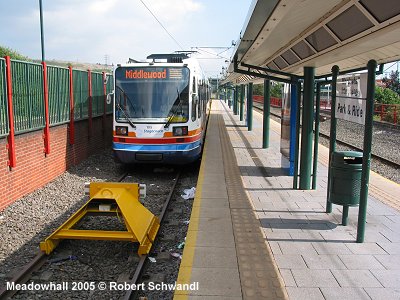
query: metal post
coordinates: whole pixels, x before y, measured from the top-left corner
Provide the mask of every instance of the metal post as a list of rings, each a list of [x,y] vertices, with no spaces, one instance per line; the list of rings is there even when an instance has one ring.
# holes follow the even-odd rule
[[[9,125],[8,141],[7,146],[9,159],[8,160],[8,165],[11,169],[16,166],[15,139],[14,115],[13,106],[13,91],[12,84],[11,65],[11,61],[10,56],[5,56],[6,64],[6,75],[7,97],[7,109]]]
[[[253,115],[253,83],[249,83],[248,88],[248,109],[247,113],[248,127],[248,131],[252,131]]]
[[[337,122],[335,114],[336,110],[336,93],[337,79],[339,72],[339,67],[336,65],[332,67],[332,90],[331,97],[332,95],[331,106],[331,113],[330,136],[329,158],[328,169],[328,175],[327,192],[327,196],[326,213],[332,213],[332,204],[330,201],[330,187],[331,183],[330,168],[331,163],[332,155],[335,150],[336,146],[336,132]]]
[[[304,67],[304,84],[303,107],[302,123],[301,144],[300,169],[300,177],[299,188],[303,190],[310,190],[311,168],[312,159],[313,121],[313,110],[314,96],[314,67]]]
[[[264,93],[263,114],[263,140],[262,147],[264,148],[268,148],[269,146],[269,141],[270,121],[270,80],[265,78],[264,83]]]
[[[102,125],[102,133],[104,134],[106,131],[106,108],[107,104],[106,101],[107,97],[106,86],[106,76],[105,72],[102,72],[103,90],[103,108]]]
[[[240,95],[240,121],[243,121],[244,115],[244,97],[245,89],[243,84],[240,85],[241,90]]]
[[[69,141],[70,145],[73,145],[74,143],[75,132],[74,127],[74,102],[73,83],[73,71],[71,66],[69,66],[69,85],[70,105],[70,115],[69,134]]]
[[[301,104],[301,82],[298,82],[296,87],[297,89],[297,95],[296,116],[296,132],[295,143],[294,164],[294,168],[293,185],[293,189],[297,189],[298,187],[298,171],[299,151],[299,146],[300,128],[300,124]]]
[[[43,82],[44,100],[45,118],[44,139],[44,152],[46,155],[50,153],[50,137],[49,122],[50,124],[49,115],[49,109],[48,90],[47,71],[47,67],[46,63],[42,60],[43,72]]]
[[[238,115],[238,101],[239,97],[238,96],[239,90],[239,86],[235,86],[234,97],[234,115]]]
[[[362,174],[361,183],[360,202],[358,219],[357,236],[357,242],[360,243],[364,242],[365,228],[367,207],[368,193],[369,178],[371,159],[372,136],[373,126],[374,99],[375,93],[375,71],[378,63],[374,60],[370,60],[367,65],[368,75],[366,105],[365,124],[364,133],[363,156]]]
[[[92,71],[88,70],[88,106],[89,104],[88,111],[88,136],[91,137],[92,135],[92,121],[93,123],[92,116],[93,116],[92,112],[92,79],[91,72]]]
[[[46,61],[45,60],[45,56],[44,41],[44,30],[43,19],[42,4],[42,0],[39,0],[40,14],[40,21],[41,39],[41,50],[42,62]]]
[[[228,103],[228,107],[231,108],[232,106],[232,90],[229,86],[227,89],[227,93],[228,97],[227,99]]]
[[[225,104],[227,100],[227,89],[228,88],[224,87],[224,100]]]
[[[320,99],[321,83],[318,82],[316,86],[316,104],[315,123],[314,144],[313,168],[312,181],[312,189],[314,190],[316,189],[317,177],[318,157],[319,132],[320,120],[319,118],[320,114]]]
[[[348,221],[349,207],[348,205],[344,205],[343,207],[342,218],[342,224],[343,226],[347,226],[348,225]]]
[[[290,84],[290,137],[289,158],[289,176],[293,176],[294,174],[295,153],[296,153],[296,136],[297,130],[296,132],[297,110],[298,112],[297,105],[298,96],[297,93],[297,86],[294,84]]]

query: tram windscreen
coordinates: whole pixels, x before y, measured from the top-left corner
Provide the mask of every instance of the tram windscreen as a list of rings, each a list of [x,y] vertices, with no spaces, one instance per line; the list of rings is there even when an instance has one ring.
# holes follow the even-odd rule
[[[185,67],[118,67],[115,72],[115,113],[116,121],[125,122],[129,117],[129,121],[135,123],[161,123],[167,120],[171,123],[184,122],[188,122],[189,112],[189,69]]]

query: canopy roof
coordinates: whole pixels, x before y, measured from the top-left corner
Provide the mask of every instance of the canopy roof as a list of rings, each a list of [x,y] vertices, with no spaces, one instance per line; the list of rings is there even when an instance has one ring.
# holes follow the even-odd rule
[[[253,79],[240,73],[233,73],[236,65],[239,69],[256,71],[248,66],[259,67],[259,70],[269,69],[302,76],[304,66],[315,67],[316,75],[322,75],[329,74],[333,65],[337,64],[341,71],[364,67],[370,59],[374,59],[380,64],[400,59],[400,0],[254,0],[250,8],[248,15],[236,46],[232,60],[228,70],[228,77],[223,81],[237,83]]]

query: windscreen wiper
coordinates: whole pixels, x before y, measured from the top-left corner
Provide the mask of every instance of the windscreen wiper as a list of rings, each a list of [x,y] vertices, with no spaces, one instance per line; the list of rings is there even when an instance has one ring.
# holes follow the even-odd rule
[[[116,103],[117,108],[121,111],[129,124],[134,128],[136,128],[136,124],[135,126],[134,124],[130,119],[131,117],[125,112],[127,111],[123,109],[119,103]]]
[[[116,85],[116,88],[120,90],[122,93],[124,97],[125,98],[127,99],[134,112],[136,112],[133,104],[130,98],[129,97],[122,88]]]
[[[174,117],[177,115],[178,109],[181,105],[181,100],[179,90],[177,87],[178,98],[177,101],[178,99],[178,104],[175,108],[175,109],[171,114],[164,126],[164,128],[168,128]]]
[[[131,117],[126,111],[126,109],[123,109],[120,104],[121,103],[114,102],[116,103],[116,107],[121,111],[129,124],[134,128],[136,128],[136,127],[132,121],[131,120],[130,121]],[[122,92],[123,96],[127,98],[134,112],[135,112],[135,110],[131,100],[121,87],[117,86],[116,87]]]

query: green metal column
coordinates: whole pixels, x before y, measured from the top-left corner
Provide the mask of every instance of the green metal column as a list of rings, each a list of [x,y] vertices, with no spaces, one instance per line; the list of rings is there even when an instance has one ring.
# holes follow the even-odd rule
[[[234,115],[238,115],[238,101],[239,97],[238,96],[239,90],[239,86],[235,86],[234,95]]]
[[[330,136],[329,158],[328,169],[330,171],[330,167],[332,159],[332,155],[336,148],[336,132],[337,122],[335,114],[336,110],[336,93],[337,79],[339,72],[339,67],[336,65],[332,67],[332,78],[331,109],[331,113]],[[332,213],[332,204],[330,201],[330,194],[331,176],[328,170],[327,196],[326,213]]]
[[[299,188],[303,190],[309,190],[310,188],[311,175],[312,157],[313,128],[313,115],[314,109],[313,105],[314,101],[314,85],[315,81],[314,76],[314,67],[304,67],[304,84],[303,107],[302,121],[301,144],[300,169],[300,177]]]
[[[231,100],[232,92],[230,88],[231,87],[227,87],[227,99],[228,107],[231,108]]]
[[[321,83],[317,83],[316,88],[316,102],[315,106],[316,106],[315,120],[314,141],[314,149],[313,162],[312,183],[312,189],[314,190],[316,189],[317,177],[318,157],[319,132],[320,114],[320,99]]]
[[[253,83],[249,83],[248,88],[248,100],[247,98],[248,104],[247,118],[248,124],[248,131],[252,131],[253,115]]]
[[[301,106],[301,99],[302,95],[301,86],[301,82],[298,82],[296,86],[297,91],[297,95],[296,116],[296,133],[295,143],[294,164],[294,168],[293,185],[293,189],[297,189],[298,187],[298,170],[299,152],[300,126]]]
[[[361,243],[364,241],[367,207],[369,179],[371,159],[372,136],[373,130],[374,97],[375,95],[375,74],[377,63],[375,60],[370,60],[367,65],[368,75],[366,105],[365,121],[364,134],[363,155],[362,174],[361,183],[360,202],[358,218],[357,239],[357,243]]]
[[[240,95],[240,121],[243,121],[244,113],[244,98],[245,88],[243,84],[240,85],[241,90]]]
[[[228,88],[224,87],[224,100],[225,104],[227,100],[227,89]]]
[[[265,78],[264,83],[264,93],[263,114],[263,140],[262,147],[264,148],[268,148],[269,146],[269,141],[270,121],[270,80]]]

